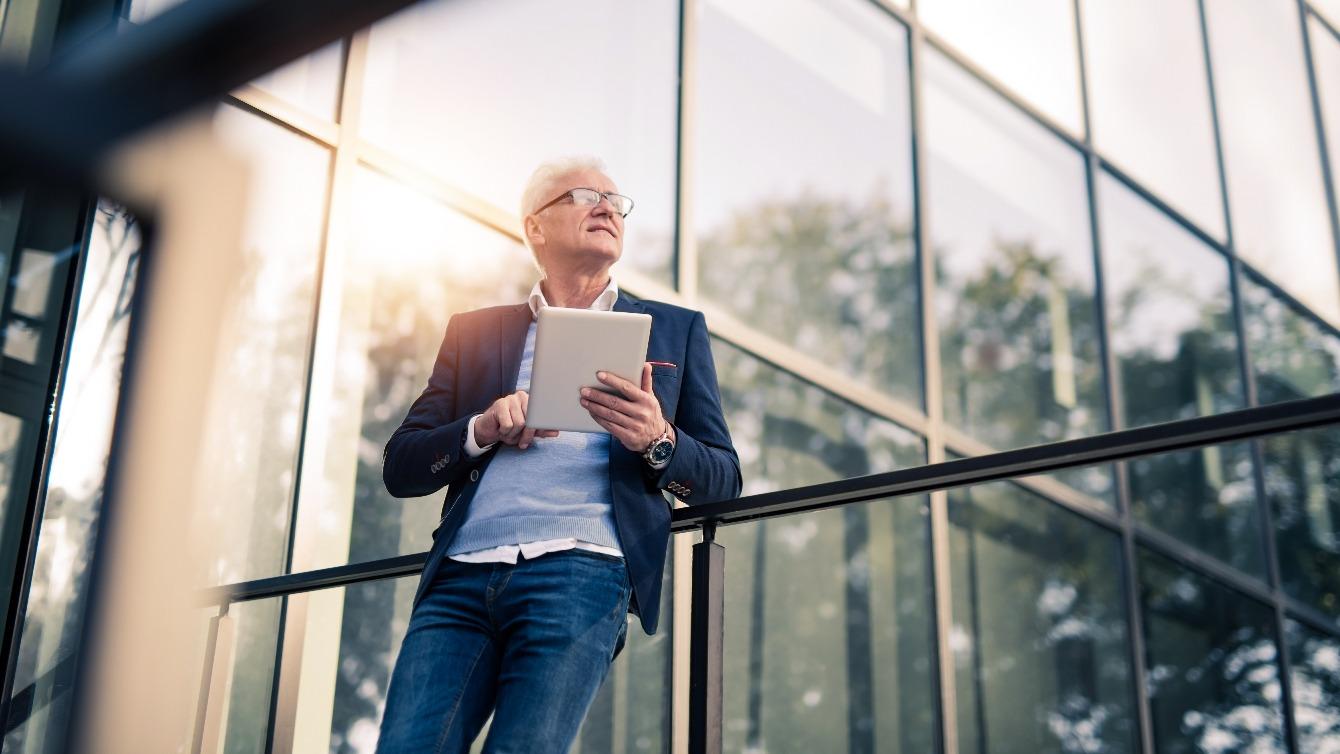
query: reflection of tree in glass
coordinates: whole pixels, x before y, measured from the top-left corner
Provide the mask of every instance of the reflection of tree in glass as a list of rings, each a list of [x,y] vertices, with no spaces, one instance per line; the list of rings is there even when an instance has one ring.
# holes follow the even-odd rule
[[[894,500],[724,529],[717,535],[729,552],[727,666],[726,729],[727,748],[765,751],[772,744],[788,751],[870,751],[888,748],[919,752],[933,748],[933,712],[929,662],[930,647],[925,566],[925,510],[918,500]],[[922,462],[919,441],[909,432],[846,403],[719,340],[714,349],[726,415],[742,462],[746,494],[883,471]]]
[[[1005,449],[1094,433],[1105,427],[1099,367],[1095,304],[1091,293],[1068,275],[1063,259],[1040,252],[1030,240],[996,241],[987,261],[970,276],[950,278],[944,264],[937,264],[940,299],[939,311],[946,418],[991,445]]]
[[[1116,752],[1136,749],[1124,614],[1119,583],[1119,544],[1116,537],[1042,499],[1010,484],[995,484],[950,492],[951,540],[954,606],[953,645],[961,752],[1015,751],[1046,752]]]
[[[1329,427],[1320,429],[1267,437],[1264,442],[1264,475],[1266,495],[1274,511],[1281,581],[1286,591],[1333,616],[1340,616],[1340,430]]]
[[[764,332],[778,338],[852,376],[920,405],[919,311],[914,252],[907,211],[894,207],[882,191],[876,188],[864,205],[806,193],[792,198],[767,201],[735,213],[722,227],[699,234],[703,294],[726,306]]]
[[[1284,752],[1277,649],[1270,608],[1188,573],[1169,562],[1145,553],[1141,561],[1142,597],[1147,640],[1149,694],[1157,749],[1170,754],[1197,752]]]
[[[1108,310],[1125,426],[1132,427],[1223,412],[1243,406],[1237,338],[1232,320],[1227,265],[1219,258],[1195,280],[1173,278],[1173,270],[1189,271],[1161,263],[1155,249],[1125,248],[1108,265],[1133,265],[1120,278],[1126,286],[1112,289]],[[1130,463],[1132,499],[1136,516],[1248,572],[1259,572],[1265,567],[1249,448],[1241,444],[1141,458]]]
[[[1340,391],[1340,338],[1331,330],[1273,294],[1263,285],[1257,283],[1249,276],[1244,276],[1241,286],[1244,308],[1244,324],[1253,369],[1256,373],[1258,400],[1263,404]]]
[[[1294,714],[1300,751],[1310,754],[1340,754],[1340,639],[1315,633],[1299,624],[1291,622],[1287,626],[1291,661]]]

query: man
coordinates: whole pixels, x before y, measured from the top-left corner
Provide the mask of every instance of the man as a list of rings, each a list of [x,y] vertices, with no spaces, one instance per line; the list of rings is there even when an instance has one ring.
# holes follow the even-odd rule
[[[378,752],[466,752],[492,712],[484,752],[566,752],[626,635],[626,612],[637,614],[648,635],[657,629],[670,516],[665,489],[689,503],[735,498],[741,490],[739,464],[724,419],[703,315],[667,304],[632,299],[620,293],[608,270],[622,254],[624,220],[632,207],[594,159],[543,164],[530,179],[522,198],[523,236],[542,275],[526,303],[477,310],[451,317],[428,385],[385,447],[383,481],[395,497],[422,496],[448,486],[442,515],[417,591],[409,627],[391,678]],[[537,311],[548,305],[646,313],[653,317],[647,359],[639,384],[605,373],[591,376],[618,391],[617,395],[586,389],[574,397],[609,434],[548,431],[527,426],[526,415]]]

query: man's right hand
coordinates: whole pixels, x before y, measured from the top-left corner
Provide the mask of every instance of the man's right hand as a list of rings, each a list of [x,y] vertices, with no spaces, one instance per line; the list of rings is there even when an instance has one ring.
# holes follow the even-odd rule
[[[479,446],[486,446],[500,441],[508,445],[514,445],[521,449],[527,449],[535,437],[549,438],[558,437],[558,430],[538,430],[524,425],[528,403],[528,394],[521,389],[514,393],[497,399],[474,423],[475,441]]]

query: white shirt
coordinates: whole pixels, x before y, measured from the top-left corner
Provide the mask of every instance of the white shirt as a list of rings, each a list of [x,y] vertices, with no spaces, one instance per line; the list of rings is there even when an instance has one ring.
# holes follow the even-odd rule
[[[571,538],[560,538],[509,545],[504,545],[448,556],[453,560],[472,563],[499,562],[515,564],[520,556],[531,559],[547,553],[571,549],[582,549],[622,557],[622,550]],[[588,308],[592,310],[611,311],[618,296],[618,287],[612,276],[609,283]],[[496,443],[481,447],[476,441],[474,427],[478,414],[468,424],[465,446],[466,451],[472,458],[481,455]],[[544,296],[541,286],[537,281],[528,298],[533,320],[538,317],[539,310],[549,305]]]

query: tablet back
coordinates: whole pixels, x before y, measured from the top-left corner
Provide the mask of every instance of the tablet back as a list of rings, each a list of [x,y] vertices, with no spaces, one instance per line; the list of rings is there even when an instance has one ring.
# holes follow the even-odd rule
[[[614,392],[595,377],[597,371],[609,371],[639,385],[647,351],[652,317],[647,314],[596,311],[548,306],[541,309],[538,316],[527,413],[527,426],[564,431],[606,432],[579,403],[579,389],[585,386]]]

